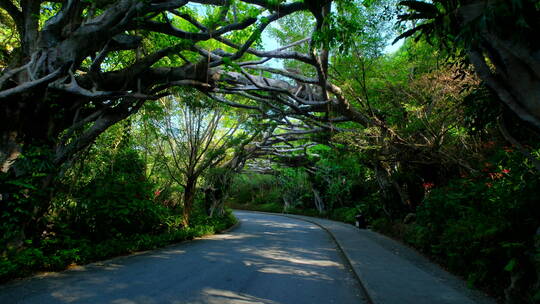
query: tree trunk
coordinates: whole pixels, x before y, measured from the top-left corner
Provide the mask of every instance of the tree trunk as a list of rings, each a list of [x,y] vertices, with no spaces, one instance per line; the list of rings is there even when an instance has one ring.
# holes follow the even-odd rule
[[[322,214],[324,211],[324,203],[321,197],[320,196],[319,191],[314,188],[312,188],[312,189],[314,196],[314,202],[315,206],[319,213],[320,214]]]
[[[382,197],[382,204],[383,210],[388,217],[392,216],[388,209],[388,204],[393,202],[392,201],[395,199],[392,182],[389,178],[388,173],[384,167],[378,162],[374,167],[375,175],[377,182],[381,191]]]
[[[188,178],[184,191],[183,202],[183,223],[184,227],[189,227],[190,222],[190,218],[195,198],[197,178],[195,177],[196,178],[190,177],[192,178]]]

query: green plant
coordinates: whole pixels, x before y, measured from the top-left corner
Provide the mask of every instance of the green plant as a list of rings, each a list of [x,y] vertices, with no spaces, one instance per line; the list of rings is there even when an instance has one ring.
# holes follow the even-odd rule
[[[534,239],[536,231],[540,224],[540,209],[534,196],[540,185],[540,180],[521,157],[510,149],[504,148],[495,152],[480,174],[453,180],[446,186],[433,189],[418,209],[416,223],[407,229],[405,239],[412,244],[448,266],[453,271],[463,274],[471,285],[487,287],[492,290],[505,290],[507,296],[517,297],[525,302],[534,296],[530,293],[538,274],[533,266]],[[510,284],[511,279],[517,280],[515,284]]]
[[[282,193],[278,185],[278,181],[276,177],[272,175],[250,174],[239,174],[234,177],[231,188],[234,189],[231,193],[231,202],[237,205],[247,204],[254,205],[273,204],[282,205]]]
[[[24,248],[8,250],[5,255],[0,257],[0,282],[14,278],[28,275],[39,270],[56,271],[64,269],[72,264],[83,264],[137,251],[154,249],[165,245],[211,234],[218,232],[234,225],[237,221],[230,209],[226,209],[223,216],[210,218],[203,216],[197,216],[197,224],[192,227],[173,227],[161,233],[145,233],[126,235],[121,235],[95,242],[84,238],[73,239],[68,236],[50,236],[45,240],[37,244],[27,241]]]
[[[136,151],[126,147],[114,154],[110,160],[110,166],[106,167],[76,193],[72,203],[59,203],[63,206],[54,220],[58,225],[65,224],[69,230],[91,238],[101,240],[122,235],[153,232],[159,230],[165,221],[168,212],[165,207],[153,201],[153,186],[144,176],[145,166]]]
[[[36,238],[40,233],[39,228],[44,226],[43,221],[38,221],[46,211],[50,200],[51,191],[50,182],[53,177],[52,152],[43,146],[36,145],[25,147],[25,153],[20,155],[14,165],[15,170],[0,173],[0,194],[2,195],[0,199],[0,253],[8,249],[12,246],[17,247],[25,238]],[[48,182],[43,182],[45,177]]]

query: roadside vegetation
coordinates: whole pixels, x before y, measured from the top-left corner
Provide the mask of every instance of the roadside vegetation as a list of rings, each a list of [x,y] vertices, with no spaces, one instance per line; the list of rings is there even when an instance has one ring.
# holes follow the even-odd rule
[[[188,214],[190,222],[186,224],[182,205],[181,186],[184,177],[180,174],[172,178],[166,168],[174,162],[169,159],[173,153],[157,148],[150,154],[147,146],[152,126],[146,119],[150,109],[146,113],[112,127],[100,136],[96,141],[56,182],[54,189],[49,190],[51,206],[39,223],[40,227],[33,226],[28,228],[42,231],[41,235],[24,239],[15,233],[20,233],[15,227],[24,224],[36,203],[40,197],[25,195],[34,187],[31,179],[12,179],[8,184],[16,191],[11,194],[19,198],[8,214],[6,210],[1,226],[6,247],[0,260],[0,282],[40,271],[55,271],[64,269],[73,264],[82,264],[139,251],[152,249],[218,232],[232,226],[236,221],[230,210],[221,208],[211,218],[203,205],[204,194],[200,191],[196,192],[193,199],[195,205]],[[37,176],[48,167],[45,160],[30,155],[21,160],[24,166],[31,166]],[[150,142],[154,145],[164,145],[157,136],[171,130],[156,128],[152,134],[155,138]]]
[[[395,54],[381,56],[371,60],[363,75],[352,82],[348,76],[344,85],[353,99],[356,93],[371,103],[364,105],[374,118],[388,121],[390,130],[372,128],[334,133],[328,145],[316,145],[310,148],[309,165],[276,165],[264,174],[248,173],[235,176],[233,186],[234,192],[228,204],[233,208],[271,212],[283,212],[323,217],[354,224],[356,215],[362,214],[372,229],[384,233],[416,248],[444,267],[464,278],[468,283],[510,303],[534,302],[539,299],[538,271],[540,263],[540,208],[538,204],[540,143],[538,133],[523,123],[505,107],[497,103],[492,91],[485,87],[470,70],[458,70],[453,62],[441,64],[442,55],[429,44],[408,42]],[[345,65],[334,65],[336,76],[348,73],[351,66],[364,66],[361,57],[348,57]]]
[[[540,5],[534,0],[490,1],[447,1],[343,0],[325,1],[277,0],[177,1],[173,0],[63,1],[2,0],[0,4],[0,274],[1,281],[43,270],[56,270],[129,252],[149,249],[219,231],[236,222],[228,207],[323,216],[350,223],[361,213],[372,228],[408,243],[466,280],[470,286],[483,289],[505,303],[536,303],[540,301],[540,72],[539,51]],[[393,41],[403,45],[387,49]]]

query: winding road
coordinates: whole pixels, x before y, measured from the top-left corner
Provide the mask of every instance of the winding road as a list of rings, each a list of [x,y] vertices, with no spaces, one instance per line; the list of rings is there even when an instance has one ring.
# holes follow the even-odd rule
[[[0,303],[113,303],[117,304],[150,303],[270,303],[313,304],[317,303],[356,304],[366,303],[361,287],[352,274],[332,239],[326,232],[314,224],[281,216],[246,212],[234,212],[242,223],[231,232],[171,246],[161,249],[113,259],[58,273],[37,276],[8,284],[0,287]]]

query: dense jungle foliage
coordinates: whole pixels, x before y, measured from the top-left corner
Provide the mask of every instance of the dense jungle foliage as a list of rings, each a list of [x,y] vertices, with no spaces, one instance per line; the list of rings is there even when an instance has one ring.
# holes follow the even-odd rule
[[[488,1],[411,1],[377,0],[296,1],[270,0],[178,1],[173,0],[63,1],[0,0],[0,281],[152,248],[220,231],[237,223],[229,208],[304,214],[353,223],[360,213],[371,228],[403,241],[503,303],[540,303],[540,47],[538,40],[540,5],[536,0]]]

